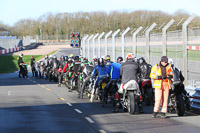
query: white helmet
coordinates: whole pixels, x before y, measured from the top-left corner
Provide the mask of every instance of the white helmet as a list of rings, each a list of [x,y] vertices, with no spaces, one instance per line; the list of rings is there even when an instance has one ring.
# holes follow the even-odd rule
[[[93,58],[93,60],[96,59],[97,59],[97,58],[96,54]]]
[[[169,58],[168,61],[169,64],[174,65],[174,62],[172,58]]]
[[[51,55],[48,57],[51,59],[54,57]]]

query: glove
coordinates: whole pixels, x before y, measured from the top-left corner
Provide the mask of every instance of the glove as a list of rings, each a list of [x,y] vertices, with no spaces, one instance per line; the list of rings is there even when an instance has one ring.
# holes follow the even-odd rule
[[[156,79],[162,79],[162,76],[156,76]]]
[[[167,78],[170,80],[173,78],[172,74],[171,76],[170,74]]]

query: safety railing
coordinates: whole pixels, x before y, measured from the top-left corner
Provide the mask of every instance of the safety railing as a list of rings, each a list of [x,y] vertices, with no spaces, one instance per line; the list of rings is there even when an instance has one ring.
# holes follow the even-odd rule
[[[192,108],[200,110],[200,88],[198,88],[187,86],[186,89],[187,92],[189,93],[190,97],[191,106]]]

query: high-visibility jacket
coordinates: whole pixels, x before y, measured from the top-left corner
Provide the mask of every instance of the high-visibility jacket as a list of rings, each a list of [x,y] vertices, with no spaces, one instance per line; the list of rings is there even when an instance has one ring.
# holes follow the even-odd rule
[[[153,87],[156,89],[161,89],[161,85],[162,81],[167,82],[168,82],[169,88],[170,90],[171,88],[170,84],[171,86],[171,80],[167,79],[156,79],[157,76],[162,76],[161,67],[157,64],[153,66],[151,70],[150,77],[152,79],[153,83]],[[170,75],[174,76],[173,75],[172,70],[170,65],[169,64],[166,68],[166,71],[167,77]]]

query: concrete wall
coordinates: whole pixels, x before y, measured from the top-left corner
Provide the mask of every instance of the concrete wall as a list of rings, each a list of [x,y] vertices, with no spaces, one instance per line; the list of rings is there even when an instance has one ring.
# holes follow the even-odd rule
[[[20,39],[0,39],[0,49],[5,49],[19,47],[19,46],[23,46],[22,40]]]

